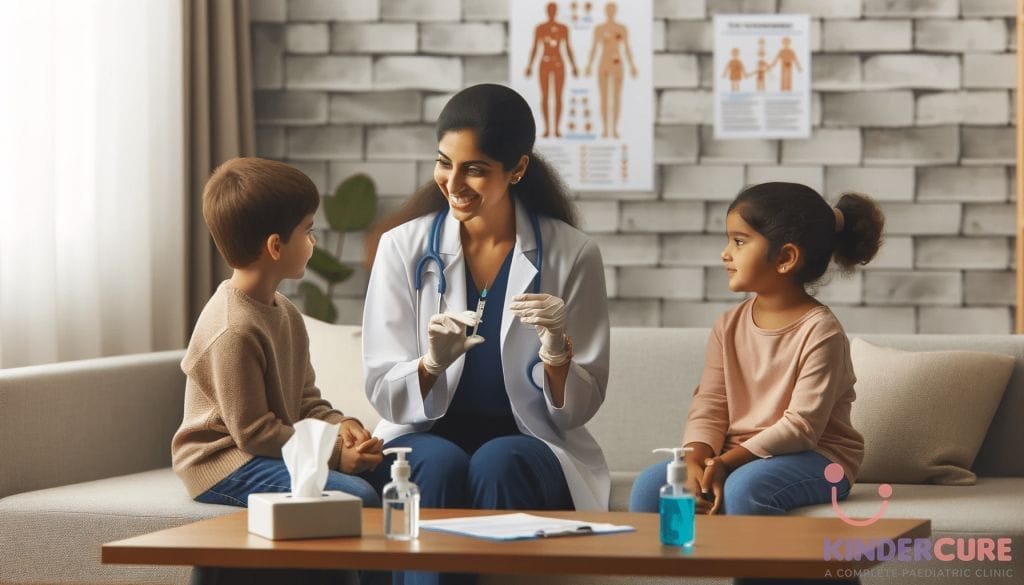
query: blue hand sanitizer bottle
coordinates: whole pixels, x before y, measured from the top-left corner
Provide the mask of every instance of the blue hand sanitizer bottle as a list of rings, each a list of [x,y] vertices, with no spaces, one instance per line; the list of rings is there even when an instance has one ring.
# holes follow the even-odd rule
[[[695,539],[695,498],[686,488],[686,467],[682,458],[684,453],[693,449],[688,447],[653,449],[653,452],[667,452],[673,454],[673,460],[667,465],[667,482],[659,491],[660,537],[663,545],[692,547]]]

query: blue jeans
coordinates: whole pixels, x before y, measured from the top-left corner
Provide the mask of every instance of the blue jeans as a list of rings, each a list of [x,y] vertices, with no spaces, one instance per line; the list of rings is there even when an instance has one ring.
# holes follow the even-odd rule
[[[291,488],[290,475],[282,459],[257,456],[252,459],[208,490],[195,498],[198,502],[246,507],[248,494],[255,493],[289,492]],[[380,507],[380,499],[377,491],[364,479],[354,476],[330,470],[324,490],[341,491],[360,497],[365,507]]]
[[[487,442],[471,454],[445,438],[428,433],[413,433],[398,437],[389,442],[386,447],[412,447],[412,451],[407,457],[411,465],[412,481],[421,489],[421,506],[429,508],[445,508],[570,510],[574,507],[567,483],[558,460],[548,446],[538,439],[521,434],[498,437]],[[476,575],[407,572],[394,574],[394,585],[461,584],[475,584]],[[390,479],[390,465],[395,456],[389,456],[376,470],[362,474],[379,492]]]
[[[831,484],[824,478],[824,468],[831,463],[826,457],[812,451],[781,455],[765,459],[757,459],[738,468],[727,477],[724,487],[723,513],[730,515],[783,515],[794,508],[831,502]],[[658,490],[665,484],[667,461],[648,466],[633,483],[630,501],[630,512],[658,512]],[[838,485],[838,499],[845,500],[851,488],[848,479],[844,477]]]

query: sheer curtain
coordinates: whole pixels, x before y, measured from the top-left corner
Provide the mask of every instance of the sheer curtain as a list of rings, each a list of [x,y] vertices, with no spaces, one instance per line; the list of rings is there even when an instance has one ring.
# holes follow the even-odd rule
[[[0,78],[0,252],[0,368],[179,347],[185,342],[185,210],[183,144],[182,0],[37,0],[6,3],[0,25],[0,59],[4,64]]]

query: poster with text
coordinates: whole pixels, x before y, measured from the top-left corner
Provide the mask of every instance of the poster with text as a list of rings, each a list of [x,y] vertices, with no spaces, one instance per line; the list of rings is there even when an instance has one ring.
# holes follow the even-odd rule
[[[810,20],[808,15],[715,15],[713,24],[714,30],[714,134],[716,139],[769,138],[800,138],[809,136],[811,127]]]
[[[591,1],[509,0],[509,57],[511,86],[525,97],[533,110],[537,128],[536,150],[554,166],[571,189],[578,190],[653,190],[653,142],[654,114],[652,29],[653,25],[652,0]]]

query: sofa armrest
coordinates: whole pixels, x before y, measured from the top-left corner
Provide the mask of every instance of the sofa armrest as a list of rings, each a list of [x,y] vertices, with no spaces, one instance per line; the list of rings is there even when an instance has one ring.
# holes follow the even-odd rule
[[[185,378],[179,367],[184,350],[177,350],[0,370],[0,476],[0,498],[11,494],[126,474],[167,466],[170,462],[170,441],[182,418]]]

